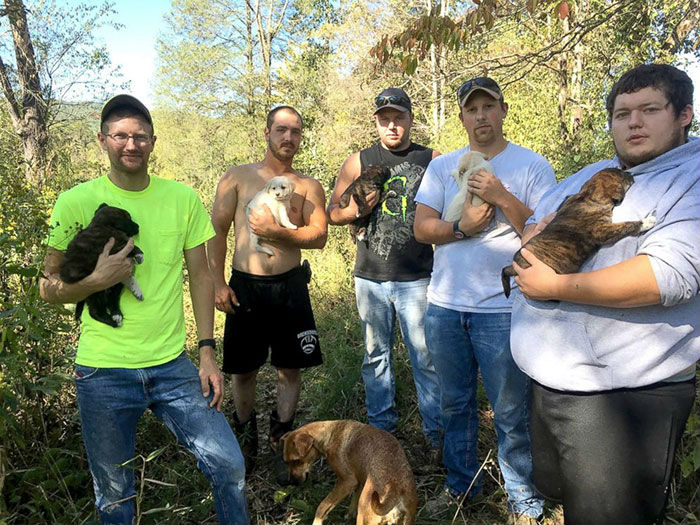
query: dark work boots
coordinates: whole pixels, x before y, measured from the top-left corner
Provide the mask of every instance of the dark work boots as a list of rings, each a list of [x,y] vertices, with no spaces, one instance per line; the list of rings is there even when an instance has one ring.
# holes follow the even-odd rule
[[[233,419],[233,425],[236,436],[244,458],[246,473],[247,475],[251,473],[255,467],[256,459],[258,452],[258,437],[256,415],[254,410],[246,423],[241,423],[236,412],[234,410]]]
[[[283,451],[280,445],[280,438],[286,433],[293,429],[294,420],[294,416],[288,421],[284,422],[280,421],[277,411],[273,410],[270,414],[270,420],[269,443],[275,454],[273,458],[273,469],[278,483],[282,486],[287,486],[291,484],[291,478],[289,469],[283,459]]]

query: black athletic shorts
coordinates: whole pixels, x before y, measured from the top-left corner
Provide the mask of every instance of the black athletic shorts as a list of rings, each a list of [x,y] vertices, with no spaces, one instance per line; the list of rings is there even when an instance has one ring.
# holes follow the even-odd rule
[[[237,374],[248,373],[258,369],[266,362],[269,348],[271,352],[271,364],[278,368],[298,369],[321,365],[322,357],[318,334],[313,315],[307,286],[312,274],[308,261],[304,261],[302,265],[284,273],[270,276],[260,276],[233,270],[229,284],[241,305],[234,308],[234,314],[227,314],[224,333],[223,372]]]

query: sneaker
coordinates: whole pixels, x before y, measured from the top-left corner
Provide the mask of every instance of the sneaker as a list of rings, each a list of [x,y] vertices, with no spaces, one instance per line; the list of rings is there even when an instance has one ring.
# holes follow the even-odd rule
[[[241,423],[235,410],[233,416],[233,429],[244,457],[245,465],[246,475],[250,474],[254,469],[256,464],[256,459],[258,452],[258,438],[256,414],[254,410],[247,422]]]
[[[464,503],[464,494],[456,494],[445,488],[435,497],[427,501],[424,507],[424,512],[428,517],[432,518],[446,515],[448,512],[452,514],[458,510]]]

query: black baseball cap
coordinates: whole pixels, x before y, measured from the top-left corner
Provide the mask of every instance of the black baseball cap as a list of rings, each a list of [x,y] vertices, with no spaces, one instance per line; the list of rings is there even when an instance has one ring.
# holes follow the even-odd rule
[[[374,98],[375,108],[376,108],[374,114],[385,108],[389,108],[396,109],[403,112],[412,112],[411,100],[404,90],[400,88],[390,87],[380,92],[378,96]]]
[[[136,98],[127,94],[121,94],[115,96],[107,101],[103,107],[101,113],[101,119],[100,124],[102,125],[111,112],[118,108],[125,107],[130,107],[142,114],[149,124],[153,127],[153,122],[149,111],[145,105]]]
[[[465,105],[471,95],[477,91],[483,91],[492,97],[497,100],[503,100],[503,94],[498,84],[492,79],[488,77],[476,77],[465,82],[458,88],[457,93],[458,102],[461,107]]]

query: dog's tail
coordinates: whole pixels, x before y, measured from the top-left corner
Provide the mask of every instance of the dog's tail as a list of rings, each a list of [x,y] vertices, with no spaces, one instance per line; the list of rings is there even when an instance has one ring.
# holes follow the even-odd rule
[[[510,277],[516,276],[516,273],[514,269],[512,264],[507,266],[502,269],[501,276],[501,280],[505,296],[508,298],[510,294],[511,290]]]
[[[388,482],[382,487],[374,490],[371,497],[371,506],[374,513],[381,516],[388,514],[391,510],[395,508],[398,502],[396,496],[398,489],[392,482]]]

